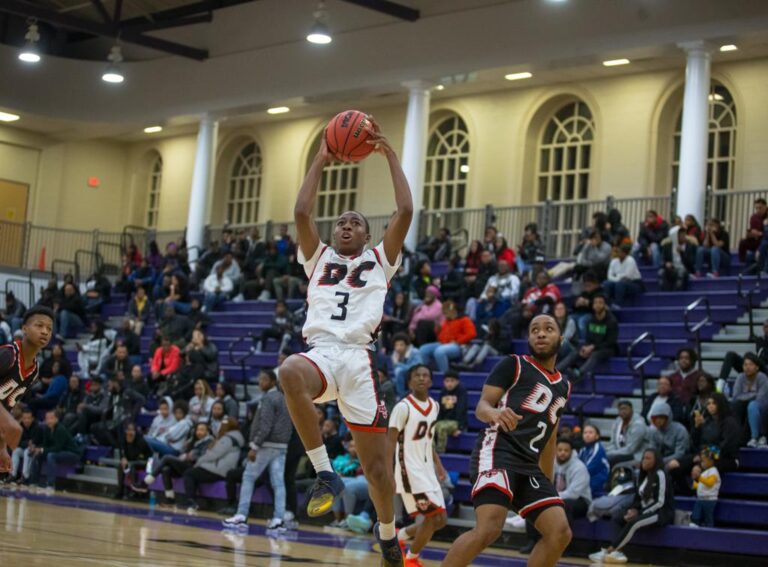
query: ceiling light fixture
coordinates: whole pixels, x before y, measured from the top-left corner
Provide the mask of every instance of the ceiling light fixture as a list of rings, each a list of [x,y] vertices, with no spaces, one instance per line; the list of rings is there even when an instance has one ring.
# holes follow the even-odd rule
[[[41,59],[38,44],[40,39],[39,30],[35,19],[29,22],[27,33],[25,35],[26,44],[17,57],[22,61],[28,63],[38,63]]]
[[[518,73],[513,73],[507,74],[503,77],[508,81],[512,81],[531,78],[533,73],[527,72],[520,72]]]
[[[470,169],[470,166],[466,164],[464,164],[459,167],[461,173],[469,173]]]
[[[738,49],[737,45],[731,44],[725,44],[727,45],[722,45],[719,49],[720,52],[726,52],[737,51]]]
[[[267,109],[267,113],[273,115],[282,114],[290,112],[290,108],[286,106],[277,106],[279,107],[274,107]]]
[[[124,76],[120,69],[120,64],[123,60],[120,46],[116,44],[111,49],[107,59],[110,63],[108,67],[102,76],[102,80],[109,83],[118,84],[124,82]]]
[[[306,38],[307,41],[314,44],[323,45],[328,44],[332,42],[332,37],[327,22],[327,12],[324,0],[319,0],[317,7],[313,15],[314,17],[314,21]]]
[[[441,91],[445,89],[445,86],[441,84],[439,84],[435,86],[434,89],[438,91]]]
[[[20,119],[20,116],[11,113],[1,112],[0,110],[0,121],[5,122],[11,122],[16,121]]]
[[[619,59],[603,61],[603,65],[607,67],[626,65],[630,63],[630,60],[625,58],[621,58]]]
[[[144,128],[144,132],[148,134],[157,133],[162,131],[163,130],[162,126],[157,125],[159,126],[152,126]]]

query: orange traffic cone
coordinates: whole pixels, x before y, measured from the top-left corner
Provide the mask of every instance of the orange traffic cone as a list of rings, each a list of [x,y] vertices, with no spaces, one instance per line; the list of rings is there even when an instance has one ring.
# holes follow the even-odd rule
[[[40,255],[39,258],[38,269],[41,271],[45,271],[46,259],[46,248],[44,244],[41,249]]]

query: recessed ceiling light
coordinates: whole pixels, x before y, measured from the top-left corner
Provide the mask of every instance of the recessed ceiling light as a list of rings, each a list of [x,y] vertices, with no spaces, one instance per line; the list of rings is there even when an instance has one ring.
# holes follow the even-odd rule
[[[22,61],[28,63],[38,63],[41,59],[38,44],[40,37],[38,27],[34,20],[29,23],[28,30],[25,36],[26,43],[17,57]]]
[[[507,80],[511,81],[531,78],[533,73],[527,72],[521,72],[517,73],[506,74],[504,77]]]
[[[317,7],[314,13],[314,21],[306,37],[307,41],[314,44],[323,45],[328,44],[332,42],[332,37],[327,22],[327,12],[324,0],[319,0]]]
[[[144,132],[149,134],[161,132],[164,129],[160,126],[152,126],[144,128]]]
[[[273,115],[286,113],[290,111],[290,108],[286,106],[277,106],[279,107],[274,107],[267,109],[267,113]]]
[[[111,49],[107,59],[110,62],[108,67],[102,76],[102,80],[109,83],[118,84],[124,82],[124,76],[120,68],[120,64],[123,60],[120,45],[115,44]]]
[[[718,101],[723,101],[724,97],[720,94],[719,93],[715,93],[713,94],[709,94],[708,97],[709,102]]]
[[[719,48],[720,52],[724,52],[737,51],[738,49],[737,45],[731,44],[725,44],[727,45],[723,45]]]
[[[20,116],[11,113],[1,112],[0,113],[0,121],[7,122],[11,122],[16,121],[20,119]]]
[[[470,170],[470,169],[469,165],[465,164],[464,164],[460,166],[460,172],[465,174],[469,172]]]
[[[441,84],[439,84],[434,87],[436,91],[441,91],[445,89],[445,86]]]
[[[619,59],[603,61],[603,65],[607,67],[626,65],[630,63],[630,60],[625,58],[621,58]]]

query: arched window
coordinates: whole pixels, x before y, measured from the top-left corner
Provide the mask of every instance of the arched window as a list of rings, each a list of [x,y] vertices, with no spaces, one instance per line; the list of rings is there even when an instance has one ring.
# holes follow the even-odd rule
[[[734,188],[734,179],[737,120],[736,106],[732,96],[726,87],[718,83],[712,82],[709,97],[709,124],[707,174],[707,185],[716,191],[725,191]],[[682,113],[681,108],[677,121],[674,135],[672,169],[673,187],[677,187],[679,179],[679,164],[681,143]]]
[[[149,179],[148,196],[146,218],[146,224],[147,228],[156,228],[158,221],[160,196],[162,181],[162,175],[163,163],[161,155],[157,155],[152,163],[150,171]]]
[[[229,185],[226,213],[228,223],[232,225],[250,225],[258,222],[261,185],[262,165],[262,158],[259,146],[254,142],[250,142],[241,148],[235,158],[230,172]]]
[[[430,134],[427,149],[423,203],[423,208],[427,210],[447,211],[465,208],[467,180],[469,170],[469,152],[470,146],[468,130],[464,121],[457,115],[452,115],[438,122]]]
[[[317,202],[316,219],[334,219],[346,211],[356,208],[359,177],[359,163],[334,161],[326,165],[323,171],[317,196]],[[319,148],[322,134],[322,131],[317,137],[310,151],[307,166],[309,168]]]

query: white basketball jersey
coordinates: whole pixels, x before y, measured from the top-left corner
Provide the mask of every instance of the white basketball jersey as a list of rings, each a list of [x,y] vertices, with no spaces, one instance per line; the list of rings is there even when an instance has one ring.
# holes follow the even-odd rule
[[[307,261],[300,250],[298,258],[309,278],[307,298],[308,304],[307,319],[302,331],[308,346],[317,346],[324,343],[367,346],[374,340],[383,316],[383,308],[390,281],[397,271],[401,258],[399,254],[394,266],[389,264],[382,243],[372,249],[365,250],[360,256],[348,257],[338,254],[332,247],[320,242],[314,256]]]
[[[389,428],[396,428],[400,431],[395,456],[395,469],[396,488],[398,493],[417,494],[432,491],[440,491],[441,489],[435,470],[433,454],[433,436],[439,410],[439,404],[430,398],[425,403],[418,400],[410,394],[394,406],[389,422]]]

